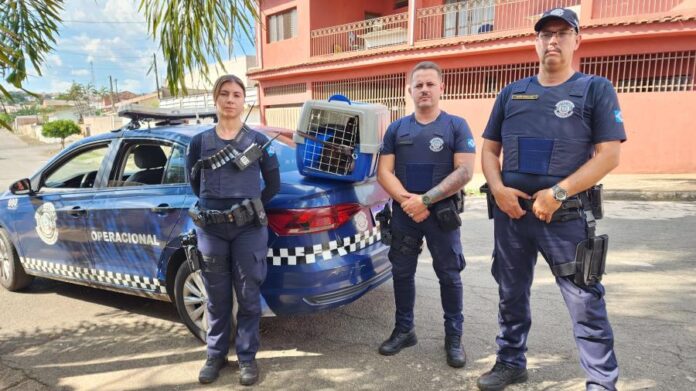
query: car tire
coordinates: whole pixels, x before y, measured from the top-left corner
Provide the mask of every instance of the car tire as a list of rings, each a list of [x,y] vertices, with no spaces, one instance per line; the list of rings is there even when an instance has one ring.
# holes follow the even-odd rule
[[[26,287],[32,282],[34,277],[27,274],[19,261],[19,257],[14,246],[10,240],[8,232],[4,229],[0,227],[0,284],[6,289],[10,291],[17,291]]]
[[[174,291],[175,304],[180,317],[183,322],[195,337],[205,344],[206,341],[208,322],[207,306],[208,298],[200,271],[192,273],[190,268],[188,262],[184,261],[180,265],[175,278]],[[236,294],[232,291],[233,301],[231,321],[231,325],[230,342],[234,342],[236,334],[237,316],[237,306]]]

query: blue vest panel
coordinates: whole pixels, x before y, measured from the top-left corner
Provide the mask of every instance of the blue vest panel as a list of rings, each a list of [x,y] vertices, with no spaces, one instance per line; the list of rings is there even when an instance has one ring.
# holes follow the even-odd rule
[[[419,126],[416,122],[414,115],[402,118],[396,133],[395,158],[395,174],[407,191],[415,193],[422,193],[426,192],[438,184],[454,170],[454,145],[453,118],[444,111],[435,121],[425,126]]]
[[[200,198],[218,199],[231,198],[256,198],[261,196],[260,164],[258,160],[241,172],[230,162],[215,170],[208,168],[201,169]],[[201,141],[201,158],[208,158],[226,146],[227,142],[219,138],[214,128],[203,133]],[[236,138],[231,142],[237,151],[243,151],[254,142],[254,131],[243,127]]]
[[[510,98],[505,105],[505,117],[501,129],[503,149],[503,178],[506,185],[519,188],[523,183],[508,183],[514,177],[524,183],[529,175],[550,177],[548,182],[539,177],[540,183],[553,182],[570,175],[591,158],[594,150],[592,139],[592,130],[583,117],[586,96],[592,77],[584,75],[575,80],[553,87],[545,87],[533,82],[534,77],[523,79],[513,84]]]

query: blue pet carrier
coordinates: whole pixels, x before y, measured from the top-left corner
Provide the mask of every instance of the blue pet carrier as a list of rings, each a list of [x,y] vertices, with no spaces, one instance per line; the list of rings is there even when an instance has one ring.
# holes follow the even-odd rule
[[[390,119],[388,109],[383,105],[350,102],[347,98],[334,95],[327,101],[306,101],[303,107],[297,131],[295,137],[298,169],[303,175],[348,181],[361,181],[375,174],[380,145]]]

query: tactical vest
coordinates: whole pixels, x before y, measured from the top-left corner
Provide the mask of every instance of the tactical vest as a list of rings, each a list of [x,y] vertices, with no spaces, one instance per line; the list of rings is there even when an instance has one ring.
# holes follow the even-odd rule
[[[425,126],[416,125],[415,115],[401,118],[396,131],[395,154],[395,172],[396,176],[407,191],[414,193],[422,193],[426,192],[438,184],[454,170],[454,122],[456,118],[442,111],[436,120]]]
[[[243,171],[239,171],[230,161],[216,170],[205,168],[201,170],[200,198],[216,199],[233,198],[257,198],[261,196],[260,162],[257,161]],[[201,158],[207,158],[213,155],[227,145],[226,141],[219,138],[215,132],[215,127],[202,133],[201,148]],[[243,127],[231,144],[239,151],[243,151],[254,142],[254,131]]]
[[[544,87],[532,82],[535,77],[526,78],[512,84],[510,97],[505,104],[505,116],[501,129],[503,152],[503,180],[506,185],[520,189],[529,193],[551,186],[574,172],[593,156],[592,130],[584,116],[584,110],[587,92],[593,76],[583,75],[577,79],[555,87]]]

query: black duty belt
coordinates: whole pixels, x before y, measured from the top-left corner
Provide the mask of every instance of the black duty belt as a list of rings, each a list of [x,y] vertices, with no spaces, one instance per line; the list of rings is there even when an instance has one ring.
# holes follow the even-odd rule
[[[230,209],[222,210],[211,210],[201,209],[196,205],[189,209],[189,214],[192,218],[195,224],[201,227],[213,224],[234,223],[238,226],[242,226],[254,221],[262,225],[267,225],[267,218],[260,199],[256,198],[254,199],[247,199],[238,204],[233,205]]]

